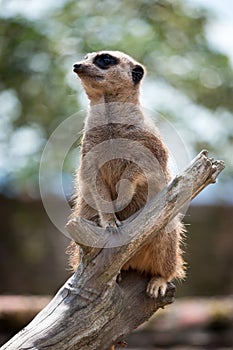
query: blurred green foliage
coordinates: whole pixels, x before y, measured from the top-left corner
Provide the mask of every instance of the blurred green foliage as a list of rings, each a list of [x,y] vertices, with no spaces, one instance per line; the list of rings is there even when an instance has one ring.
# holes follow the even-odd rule
[[[227,57],[211,48],[205,36],[205,27],[210,14],[190,6],[185,1],[171,0],[156,1],[148,0],[133,0],[121,1],[105,0],[101,2],[66,0],[62,7],[36,20],[31,21],[23,17],[9,17],[1,18],[0,33],[0,73],[1,77],[0,90],[0,106],[8,105],[1,109],[2,119],[0,123],[0,158],[8,151],[8,160],[12,160],[14,166],[0,178],[2,186],[9,187],[17,181],[21,184],[22,191],[28,187],[22,184],[30,178],[34,186],[37,182],[37,175],[41,151],[52,130],[64,119],[78,110],[83,103],[83,96],[80,87],[72,73],[72,64],[88,52],[107,49],[124,51],[146,65],[152,87],[162,83],[185,98],[185,107],[182,111],[168,99],[161,105],[153,106],[186,131],[196,152],[204,147],[209,149],[215,157],[225,158],[231,165],[233,136],[233,125],[232,121],[233,103],[232,95],[233,76],[231,67]],[[26,128],[33,130],[39,141],[32,152],[23,155],[11,154],[11,146],[16,132]],[[206,137],[204,128],[211,129],[213,124],[213,137]],[[193,125],[196,117],[202,131],[200,135]],[[202,118],[206,118],[206,123],[201,124]],[[233,170],[233,166],[229,167],[229,173]],[[22,161],[18,163],[20,156]]]

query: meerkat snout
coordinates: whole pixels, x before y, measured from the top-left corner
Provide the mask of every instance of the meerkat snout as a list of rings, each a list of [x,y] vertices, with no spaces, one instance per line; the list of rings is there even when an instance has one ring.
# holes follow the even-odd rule
[[[144,69],[142,66],[138,65],[137,65],[132,68],[132,78],[134,83],[136,84],[140,82],[144,74]]]
[[[82,64],[81,63],[77,63],[73,65],[73,71],[76,73],[78,73],[80,70],[82,66]]]

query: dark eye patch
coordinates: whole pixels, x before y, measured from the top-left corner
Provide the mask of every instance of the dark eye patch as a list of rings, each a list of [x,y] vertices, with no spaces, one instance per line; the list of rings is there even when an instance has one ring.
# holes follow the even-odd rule
[[[118,64],[119,60],[115,57],[109,54],[100,54],[102,55],[98,55],[94,58],[93,63],[98,67],[102,69],[107,69],[114,65]]]

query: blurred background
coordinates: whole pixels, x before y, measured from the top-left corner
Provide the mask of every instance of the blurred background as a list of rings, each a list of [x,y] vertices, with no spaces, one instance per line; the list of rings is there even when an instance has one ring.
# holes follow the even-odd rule
[[[49,220],[40,197],[39,180],[39,170],[41,155],[47,140],[52,133],[66,118],[87,107],[88,102],[76,77],[72,71],[72,65],[89,52],[105,49],[125,51],[147,67],[147,73],[142,90],[142,104],[152,111],[159,112],[170,121],[182,139],[191,159],[205,147],[215,159],[223,159],[226,163],[226,168],[220,176],[217,184],[206,189],[191,203],[185,218],[188,231],[185,250],[185,257],[188,264],[186,282],[177,285],[177,301],[164,312],[159,314],[128,339],[129,346],[143,349],[168,348],[173,346],[177,349],[200,348],[232,348],[233,320],[233,233],[233,70],[233,2],[229,0],[131,0],[121,1],[105,0],[97,2],[86,0],[30,0],[0,0],[0,215],[0,231],[1,235],[0,256],[0,340],[1,344],[26,324],[43,307],[70,275],[65,251],[69,241]],[[66,196],[70,198],[73,192],[73,179],[78,160],[78,150],[70,155],[63,168],[63,183]],[[56,198],[55,206],[59,207],[59,194],[54,180],[50,195]],[[79,121],[81,131],[84,122],[81,117]]]

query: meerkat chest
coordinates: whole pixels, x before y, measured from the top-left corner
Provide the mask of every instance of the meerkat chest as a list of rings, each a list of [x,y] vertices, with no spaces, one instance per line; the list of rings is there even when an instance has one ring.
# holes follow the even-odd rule
[[[109,160],[119,158],[124,158],[127,154],[127,150],[125,146],[123,150],[124,143],[121,139],[131,139],[126,126],[121,124],[116,124],[112,123],[110,124],[102,125],[91,129],[85,132],[82,142],[82,156],[86,156],[90,151],[95,157],[95,162],[101,162],[107,159]]]
[[[85,133],[82,143],[82,158],[89,168],[89,175],[93,174],[93,170],[110,186],[115,186],[122,177],[122,176],[131,163],[130,159],[132,150],[128,149],[127,145],[130,141],[129,126],[125,127],[124,125],[112,124],[108,125],[104,125],[97,128],[94,128]]]

